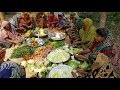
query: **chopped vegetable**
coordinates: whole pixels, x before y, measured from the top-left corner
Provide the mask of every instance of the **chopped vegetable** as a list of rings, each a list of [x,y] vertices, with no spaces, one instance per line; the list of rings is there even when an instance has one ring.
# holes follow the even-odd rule
[[[72,78],[72,74],[71,73],[73,69],[69,66],[65,65],[59,65],[53,68],[52,69],[49,74],[48,77],[51,78]]]
[[[72,60],[68,62],[67,61],[67,65],[73,68],[74,69],[78,68],[80,64],[78,61]]]
[[[69,51],[70,54],[74,54],[78,52],[84,50],[80,48],[75,48],[71,47]]]
[[[47,69],[43,71],[41,71],[42,78],[45,78],[48,74],[50,71],[51,70]]]
[[[22,61],[21,64],[22,66],[26,67],[27,66],[27,62],[26,61]]]
[[[54,48],[50,45],[47,45],[47,46],[39,48],[33,55],[28,55],[24,56],[25,61],[26,60],[33,59],[41,58],[43,61],[44,59],[46,56],[46,54],[50,53],[48,52],[50,51]]]
[[[34,54],[34,50],[36,49],[27,45],[23,45],[25,46],[17,47],[17,48],[13,50],[13,52],[11,56],[11,58],[20,58],[25,56],[26,55],[30,55]]]
[[[30,64],[34,64],[36,62],[33,60],[28,60],[27,62]]]
[[[61,47],[65,45],[65,42],[63,41],[55,41],[50,44],[50,45],[54,46],[56,48]]]
[[[50,52],[47,56],[47,60],[48,60],[54,63],[59,63],[67,61],[70,57],[70,54],[65,51],[66,50],[58,49],[53,50],[55,51]]]
[[[89,69],[89,65],[85,60],[82,65],[79,66],[84,70],[88,70]]]
[[[51,66],[52,66],[52,62],[51,62],[47,60],[44,62],[44,64],[46,67]]]
[[[83,50],[80,48],[73,48],[73,54],[77,53],[78,52]]]

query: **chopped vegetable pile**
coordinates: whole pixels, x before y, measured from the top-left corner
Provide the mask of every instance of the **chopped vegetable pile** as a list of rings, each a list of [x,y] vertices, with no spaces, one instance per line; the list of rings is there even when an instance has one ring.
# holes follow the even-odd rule
[[[78,61],[74,60],[69,60],[71,61],[67,62],[67,65],[73,68],[73,69],[77,69],[79,67],[80,63]]]
[[[61,47],[65,45],[65,42],[63,41],[55,41],[50,44],[50,45],[54,46],[56,48]]]
[[[17,48],[13,50],[13,52],[11,56],[11,58],[20,58],[25,56],[26,55],[30,55],[34,54],[35,48],[31,47],[27,45],[23,45],[25,46],[17,47]]]
[[[59,63],[67,61],[70,57],[69,52],[68,54],[65,50],[59,49],[57,49],[51,52],[47,55],[47,60],[48,60],[54,63]]]

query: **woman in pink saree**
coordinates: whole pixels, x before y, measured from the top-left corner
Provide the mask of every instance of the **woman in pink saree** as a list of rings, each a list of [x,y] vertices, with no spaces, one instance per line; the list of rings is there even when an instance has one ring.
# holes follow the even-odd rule
[[[0,43],[4,43],[9,44],[7,43],[11,44],[15,44],[19,43],[20,39],[19,35],[15,30],[14,26],[9,22],[7,21],[3,21],[1,25],[0,34]],[[9,47],[9,46],[8,45],[8,47]]]

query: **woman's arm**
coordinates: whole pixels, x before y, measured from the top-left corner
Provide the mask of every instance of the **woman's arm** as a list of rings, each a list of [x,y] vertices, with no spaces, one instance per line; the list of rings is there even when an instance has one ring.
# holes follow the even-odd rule
[[[91,52],[89,48],[85,49],[82,51],[75,53],[78,54],[85,54]]]
[[[74,40],[73,45],[81,45],[81,41],[75,41]]]
[[[54,21],[52,22],[51,23],[51,24],[55,24],[59,21]]]
[[[11,38],[7,37],[6,36],[5,40],[14,44],[20,43],[19,42],[19,40],[12,40]]]
[[[87,41],[85,42],[80,42],[83,44],[87,44],[91,41]]]
[[[78,58],[85,60],[89,60],[89,58],[83,55],[76,54],[75,57]]]
[[[19,42],[15,41],[14,41],[10,39],[6,38],[6,41],[10,42],[14,44],[17,44]]]
[[[76,58],[84,59],[85,60],[89,60],[89,58],[81,54],[85,54],[90,52],[90,49],[85,49],[85,50],[78,52],[74,55]]]

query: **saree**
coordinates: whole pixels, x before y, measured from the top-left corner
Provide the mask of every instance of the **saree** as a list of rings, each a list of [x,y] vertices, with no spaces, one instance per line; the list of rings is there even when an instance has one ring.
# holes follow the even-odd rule
[[[25,78],[26,76],[25,68],[22,66],[21,66],[18,64],[14,62],[10,61],[7,61],[3,62],[0,66],[0,78]]]
[[[10,22],[6,21],[3,21],[1,25],[0,34],[0,41],[6,40],[4,39],[7,37],[8,37],[12,39],[13,40],[18,40],[18,34],[15,30],[14,26],[10,23],[11,29],[10,27],[10,31],[7,31],[3,28]]]
[[[93,21],[91,19],[87,18],[83,20],[83,22],[85,26],[86,31],[83,28],[82,29],[80,29],[80,32],[79,31],[80,39],[81,39],[82,43],[86,43],[86,44],[81,44],[81,47],[84,48],[91,46],[92,43],[92,44],[96,35],[96,28],[94,26],[92,26]],[[87,43],[86,43],[87,42]]]
[[[76,36],[79,37],[79,29],[77,27],[79,26],[81,29],[82,25],[83,18],[78,18],[76,22],[74,23],[73,24],[72,29],[74,29],[75,33]]]

